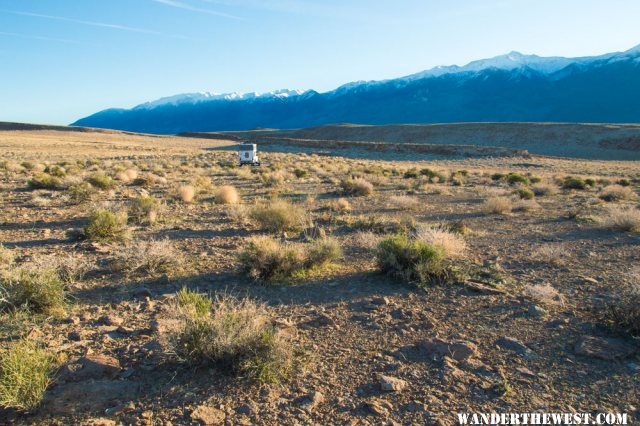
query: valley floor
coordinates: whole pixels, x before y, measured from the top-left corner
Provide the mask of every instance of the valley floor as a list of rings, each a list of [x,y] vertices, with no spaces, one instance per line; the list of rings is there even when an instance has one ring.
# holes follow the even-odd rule
[[[31,131],[0,133],[0,244],[16,258],[11,268],[50,267],[71,256],[84,273],[66,283],[66,300],[62,313],[30,313],[20,309],[5,309],[0,320],[0,345],[5,352],[19,339],[29,339],[56,355],[56,372],[40,406],[27,412],[8,408],[0,412],[1,424],[265,424],[456,424],[456,412],[615,412],[640,420],[640,353],[637,338],[608,320],[608,307],[622,286],[640,285],[640,232],[615,230],[609,222],[616,211],[638,212],[640,163],[513,157],[408,162],[319,156],[305,153],[263,153],[263,168],[237,168],[232,142],[185,138]],[[212,295],[247,296],[266,305],[275,328],[302,353],[303,365],[279,383],[265,384],[229,373],[226,367],[177,362],[162,344],[162,320],[177,291],[185,287]],[[421,286],[379,273],[374,248],[382,238],[431,226],[458,230],[466,246],[463,256],[452,259],[454,265],[474,271],[472,278]],[[280,243],[305,245],[310,232],[333,237],[342,247],[343,257],[281,284],[261,284],[242,272],[238,257],[254,235],[269,235]],[[140,196],[151,196],[160,203],[154,224],[129,224],[131,236],[125,241],[105,242],[77,238],[94,209],[127,210]],[[136,273],[116,267],[123,251],[141,241],[165,241],[184,259],[179,266],[160,273]],[[273,233],[262,229],[250,212],[255,205],[272,203],[281,199],[303,210],[310,224],[299,229]],[[352,175],[371,183],[373,191],[365,196],[345,195],[340,181]],[[30,189],[30,178],[59,174],[60,188]],[[232,185],[240,194],[240,204],[216,203],[218,188]],[[621,181],[627,189],[623,200],[603,201],[602,190]],[[106,189],[80,186],[86,179],[104,175],[113,179]],[[562,187],[567,175],[595,181],[584,189]],[[516,173],[529,182],[512,184],[495,173]],[[495,214],[489,206],[494,199],[506,200],[510,207]],[[520,199],[525,188],[539,193],[530,200]],[[193,201],[183,193],[187,185],[195,190]],[[395,390],[385,390],[384,381],[394,383]]]

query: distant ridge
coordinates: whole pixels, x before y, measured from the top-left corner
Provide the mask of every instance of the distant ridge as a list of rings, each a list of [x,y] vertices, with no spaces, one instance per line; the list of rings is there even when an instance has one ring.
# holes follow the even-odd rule
[[[631,123],[640,122],[640,46],[623,52],[581,58],[543,57],[512,52],[492,58],[472,62],[464,66],[450,66],[438,67],[393,80],[348,83],[332,91],[324,93],[284,89],[267,93],[232,94],[196,93],[173,96],[142,104],[130,109],[108,109],[79,120],[73,125],[151,133],[174,134],[184,132],[201,132],[243,130],[255,128],[298,128],[344,122],[366,124],[437,123],[464,122],[600,122]]]

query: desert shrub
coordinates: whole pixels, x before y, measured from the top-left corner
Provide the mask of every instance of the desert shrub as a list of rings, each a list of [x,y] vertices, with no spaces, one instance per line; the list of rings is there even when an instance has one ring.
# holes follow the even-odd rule
[[[125,240],[129,234],[129,228],[127,227],[128,217],[127,212],[123,211],[113,212],[106,209],[96,209],[91,212],[85,229],[85,234],[87,238],[97,241],[118,241]]]
[[[632,207],[615,207],[610,209],[607,216],[604,221],[607,226],[616,229],[627,232],[640,232],[640,210]]]
[[[13,264],[15,260],[15,255],[13,251],[13,250],[7,248],[0,244],[0,270],[7,268],[13,265]]]
[[[306,222],[306,212],[300,207],[283,200],[277,200],[270,203],[264,204],[259,204],[251,208],[249,212],[249,218],[257,223],[260,228],[272,232],[280,232],[290,230],[294,230],[302,228]]]
[[[531,200],[534,198],[534,194],[535,195],[533,191],[527,188],[520,188],[516,190],[516,194],[518,195],[520,199],[527,200]]]
[[[27,170],[31,170],[34,169],[35,165],[33,162],[27,161],[25,161],[21,163],[21,166]]]
[[[557,188],[555,185],[543,183],[537,183],[531,187],[532,190],[535,196],[549,196],[553,195],[557,193]]]
[[[176,193],[176,198],[180,200],[185,203],[192,203],[196,196],[196,190],[194,186],[190,185],[184,185],[177,188]]]
[[[432,227],[420,226],[416,231],[416,240],[420,241],[443,251],[446,257],[453,258],[457,258],[464,257],[467,247],[464,238],[459,234],[453,232],[444,227]]]
[[[624,187],[627,187],[631,185],[631,181],[628,179],[624,178],[617,181],[617,184]]]
[[[381,240],[381,236],[373,232],[369,231],[357,231],[353,236],[353,244],[356,248],[364,250],[371,250],[375,249]]]
[[[86,182],[78,182],[70,185],[67,191],[70,200],[75,203],[81,203],[90,199],[93,195],[96,190],[90,183]]]
[[[540,205],[533,199],[521,199],[516,202],[513,205],[512,211],[521,212],[526,212],[535,210],[540,208]]]
[[[332,238],[321,238],[313,241],[306,247],[305,262],[305,267],[312,268],[321,267],[329,263],[340,259],[343,255],[341,246],[337,240]]]
[[[109,176],[102,173],[100,173],[90,176],[85,180],[89,183],[94,187],[103,190],[107,190],[111,189],[115,187],[115,181]]]
[[[289,177],[287,173],[278,170],[270,173],[265,173],[261,175],[261,179],[264,184],[271,187],[276,187],[284,184],[284,183]]]
[[[33,262],[33,267],[42,270],[50,269],[55,271],[62,281],[67,285],[76,283],[84,278],[94,267],[94,263],[82,256],[67,254],[65,255],[50,255],[36,258]]]
[[[269,283],[285,280],[296,275],[301,275],[307,270],[323,267],[327,264],[338,259],[342,256],[342,251],[337,241],[330,238],[326,238],[315,240],[308,244],[300,244],[284,243],[269,237],[262,236],[252,238],[239,256],[241,270],[255,280]]]
[[[301,178],[306,177],[308,173],[306,170],[298,168],[297,167],[294,171],[294,173],[297,178]]]
[[[128,183],[133,181],[138,177],[138,173],[137,170],[133,169],[128,169],[126,170],[121,172],[116,175],[116,179],[117,179],[125,183]]]
[[[292,276],[294,273],[303,269],[305,262],[305,254],[299,245],[287,244],[283,244],[276,240],[265,236],[261,236],[252,238],[239,256],[239,260],[242,271],[252,278],[259,281],[270,282],[282,280]]]
[[[603,313],[604,320],[621,329],[630,333],[634,336],[640,336],[640,269],[637,268],[629,273],[629,280],[623,284],[617,285],[612,288],[610,296]]]
[[[339,198],[330,204],[330,209],[337,212],[344,213],[351,211],[351,207],[352,208],[350,203],[347,199],[343,198]]]
[[[512,211],[513,205],[511,199],[504,197],[491,197],[484,202],[483,209],[486,213],[493,214],[507,214]]]
[[[52,176],[44,174],[40,174],[35,176],[28,180],[28,187],[31,189],[40,189],[57,190],[62,189],[63,185],[61,180],[57,177]]]
[[[428,179],[430,183],[441,183],[446,181],[446,177],[445,174],[439,171],[436,171],[429,168],[425,168],[420,170],[420,175],[426,176]]]
[[[65,168],[59,165],[54,165],[52,166],[48,166],[45,168],[45,172],[52,176],[59,177],[63,177],[67,174]]]
[[[402,236],[395,236],[389,238],[383,239],[379,244],[376,251],[376,258],[378,267],[382,272],[404,280],[408,282],[416,282],[420,285],[424,285],[431,281],[441,279],[445,273],[445,266],[444,262],[446,257],[444,249],[430,245],[421,241]]]
[[[266,307],[249,299],[239,299],[231,296],[219,297],[209,305],[202,295],[193,296],[188,294],[189,290],[182,290],[175,303],[170,307],[166,324],[162,329],[161,342],[168,353],[175,354],[181,361],[193,364],[211,364],[243,376],[263,382],[276,382],[287,377],[295,366],[294,352],[289,342],[273,327]]]
[[[507,182],[512,185],[519,184],[527,185],[530,183],[529,178],[526,177],[517,173],[509,173],[506,177]]]
[[[31,311],[52,314],[57,314],[63,311],[65,300],[65,286],[58,274],[53,268],[44,269],[26,268],[22,267],[9,269],[0,276],[0,289],[4,289],[5,296],[6,300],[2,303],[2,309],[8,309],[25,308]]]
[[[156,222],[160,208],[160,203],[153,196],[140,196],[131,201],[128,211],[128,217],[133,223],[141,225],[151,225]]]
[[[184,257],[180,251],[176,249],[169,239],[162,240],[137,241],[119,248],[114,255],[114,267],[118,270],[131,274],[135,274],[148,276],[152,276],[157,274],[174,272],[180,269],[183,265],[184,261]]]
[[[570,251],[565,244],[554,244],[548,243],[539,246],[532,251],[531,256],[534,260],[541,262],[548,263],[557,266],[559,266],[565,263],[570,252]]]
[[[628,187],[619,185],[609,185],[602,189],[602,191],[597,195],[601,199],[608,202],[626,200],[633,200],[637,198],[636,194]]]
[[[236,189],[232,186],[221,186],[217,191],[215,197],[215,202],[219,204],[237,204],[240,200],[239,194]]]
[[[531,184],[536,184],[541,182],[542,180],[543,179],[539,176],[530,176],[529,179]]]
[[[579,177],[568,176],[563,179],[562,184],[562,188],[567,189],[580,189],[578,190],[586,189],[587,184],[586,183],[583,179]]]
[[[591,178],[586,178],[584,181],[586,186],[593,187],[595,187],[598,182],[595,179]]]
[[[417,199],[413,197],[404,195],[398,196],[393,196],[389,198],[389,202],[394,206],[402,210],[411,210],[419,206],[419,203]]]
[[[403,176],[405,179],[416,178],[417,178],[419,174],[418,170],[414,169],[411,169],[404,172]]]
[[[345,178],[340,183],[340,187],[346,194],[354,196],[367,196],[373,194],[373,185],[365,179],[359,178]]]
[[[0,406],[25,411],[33,409],[40,405],[46,390],[52,381],[51,376],[54,371],[56,362],[55,356],[32,341],[24,339],[10,345],[8,349],[0,355]]]
[[[211,178],[207,176],[199,175],[191,179],[191,185],[195,187],[197,193],[201,193],[205,192],[212,191],[214,187]]]
[[[132,183],[137,186],[150,187],[154,186],[157,183],[159,183],[159,176],[154,175],[150,173],[146,173],[142,175],[133,179]]]
[[[497,172],[499,173],[494,173],[491,175],[491,179],[494,181],[498,181],[504,179],[507,175],[503,173]]]

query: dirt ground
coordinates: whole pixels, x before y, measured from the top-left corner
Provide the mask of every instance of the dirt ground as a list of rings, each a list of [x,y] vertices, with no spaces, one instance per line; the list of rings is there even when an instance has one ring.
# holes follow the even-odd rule
[[[626,177],[634,194],[640,194],[640,163],[541,158],[475,158],[409,162],[309,155],[305,153],[264,153],[261,169],[235,168],[234,142],[203,139],[47,131],[0,131],[0,221],[0,244],[16,253],[18,265],[27,265],[45,257],[78,256],[93,265],[83,279],[69,286],[66,311],[61,317],[4,312],[0,318],[0,344],[4,348],[25,335],[57,354],[61,366],[40,407],[28,412],[0,410],[0,424],[136,424],[144,425],[249,424],[454,425],[459,412],[621,412],[640,422],[640,354],[638,341],[599,319],[612,289],[638,277],[633,273],[640,261],[640,233],[609,229],[606,219],[613,205],[638,208],[637,198],[608,203],[597,197],[604,186]],[[158,322],[165,304],[184,286],[214,295],[228,292],[267,303],[275,325],[306,353],[306,367],[279,384],[261,385],[212,366],[191,366],[170,361],[157,341]],[[340,242],[345,256],[330,267],[287,285],[263,285],[239,272],[237,256],[251,236],[267,234],[237,212],[274,197],[287,200],[307,210],[317,226]],[[379,273],[371,250],[363,240],[374,240],[404,224],[465,225],[466,262],[489,277],[478,286],[461,283],[420,288]],[[168,239],[186,258],[182,270],[154,276],[133,276],[111,269],[111,259],[124,243],[98,244],[69,237],[84,226],[90,211],[97,206],[126,206],[140,194],[150,194],[163,203],[158,222],[151,226],[132,225],[132,240]],[[80,201],[70,199],[67,190],[32,190],[27,183],[42,166],[63,162],[66,168],[82,159],[82,165],[63,179],[80,180],[99,171],[114,176],[123,168],[159,177],[147,187],[119,180],[113,190],[98,190]],[[535,176],[554,188],[554,194],[538,196],[530,203],[515,202],[513,212],[489,215],[484,201],[495,196],[511,197],[517,187],[490,177],[497,172]],[[371,196],[344,196],[338,181],[355,173],[374,183]],[[232,184],[241,194],[241,207],[214,203],[215,187]],[[431,183],[405,172],[429,167],[447,175],[464,169],[457,179]],[[201,176],[197,200],[186,204],[174,198],[175,189]],[[555,182],[568,174],[599,181],[585,190],[561,189]],[[533,297],[530,288],[550,285],[559,293],[552,298]],[[381,375],[403,381],[396,391],[383,390]],[[340,197],[347,198],[352,210],[338,213],[329,207]],[[299,242],[299,231],[276,237]],[[90,359],[90,365],[74,371],[79,359]],[[268,174],[281,176],[273,182],[263,178]],[[308,172],[296,178],[295,169]]]

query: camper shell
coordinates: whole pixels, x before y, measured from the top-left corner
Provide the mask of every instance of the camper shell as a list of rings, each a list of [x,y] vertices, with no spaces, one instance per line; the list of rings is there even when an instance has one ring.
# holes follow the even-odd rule
[[[257,144],[248,144],[244,143],[239,145],[238,150],[239,166],[246,165],[246,164],[259,167],[260,163],[257,151]]]

